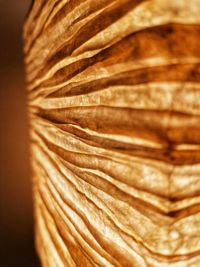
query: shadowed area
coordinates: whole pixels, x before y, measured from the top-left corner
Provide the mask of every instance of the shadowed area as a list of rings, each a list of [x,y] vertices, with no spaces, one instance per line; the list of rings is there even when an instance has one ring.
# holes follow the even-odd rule
[[[35,267],[39,266],[35,255],[33,235],[33,221],[32,198],[29,160],[28,135],[28,127],[26,105],[26,94],[24,81],[22,43],[22,29],[25,17],[30,7],[30,1],[24,0],[16,1],[8,0],[6,1],[0,0],[0,36],[1,40],[0,49],[0,106],[1,122],[0,131],[1,135],[0,142],[1,149],[0,158],[1,165],[0,172],[0,249],[1,253],[0,258],[0,267]]]

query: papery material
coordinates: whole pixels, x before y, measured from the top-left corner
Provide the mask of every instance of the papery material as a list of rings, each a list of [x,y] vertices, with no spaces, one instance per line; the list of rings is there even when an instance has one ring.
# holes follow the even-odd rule
[[[37,249],[43,266],[54,267],[58,266],[81,267],[93,266],[140,267],[200,267],[200,97],[200,0],[97,0],[35,0],[24,28],[24,48],[27,78],[31,148],[31,158],[33,169],[33,191],[34,195]]]

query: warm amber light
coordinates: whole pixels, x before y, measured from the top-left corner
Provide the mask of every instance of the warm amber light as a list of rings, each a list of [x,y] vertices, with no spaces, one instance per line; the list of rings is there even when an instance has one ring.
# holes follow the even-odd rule
[[[57,266],[84,267],[88,266],[145,267],[196,267],[200,266],[200,89],[200,0],[98,0],[74,1],[60,0],[35,1],[24,28],[25,56],[30,114],[30,129],[33,171],[37,249],[43,266]]]

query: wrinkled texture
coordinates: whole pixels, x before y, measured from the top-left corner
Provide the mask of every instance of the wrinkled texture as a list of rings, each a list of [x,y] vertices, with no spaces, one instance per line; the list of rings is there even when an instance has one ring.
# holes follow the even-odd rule
[[[24,28],[24,49],[27,77],[32,165],[37,247],[43,266],[53,267],[57,266],[82,267],[96,266],[137,267],[196,267],[200,266],[200,93],[200,0],[151,0],[147,1],[131,0],[35,0]]]

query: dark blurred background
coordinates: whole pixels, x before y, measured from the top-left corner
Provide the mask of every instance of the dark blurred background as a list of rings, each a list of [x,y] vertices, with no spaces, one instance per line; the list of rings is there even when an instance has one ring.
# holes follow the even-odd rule
[[[29,160],[29,146],[27,121],[26,98],[24,79],[22,44],[22,27],[31,4],[31,0],[0,0],[0,102],[0,149],[0,224],[0,267],[39,267],[35,253],[33,233],[33,216],[31,186],[31,180]]]

